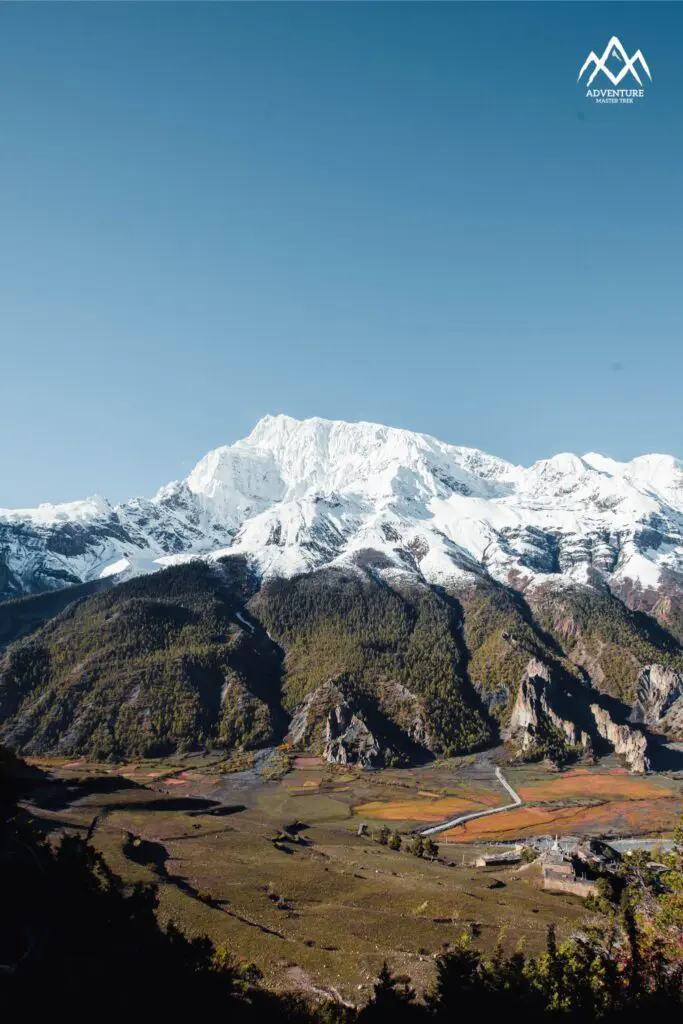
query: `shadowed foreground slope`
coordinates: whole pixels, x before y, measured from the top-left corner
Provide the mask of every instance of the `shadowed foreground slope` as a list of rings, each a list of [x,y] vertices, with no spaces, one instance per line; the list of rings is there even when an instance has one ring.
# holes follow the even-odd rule
[[[464,940],[436,960],[436,983],[419,1004],[407,978],[395,978],[384,968],[368,1005],[362,1008],[322,1001],[314,1005],[263,990],[252,967],[234,962],[229,951],[201,938],[189,940],[171,924],[165,931],[157,924],[155,886],[140,884],[127,888],[85,840],[67,836],[54,849],[43,840],[30,816],[16,804],[27,781],[18,760],[0,748],[0,967],[0,1003],[10,1012],[43,1016],[64,1005],[91,1009],[106,1003],[109,1013],[166,1016],[170,1019],[220,1003],[222,1013],[229,1021],[267,1014],[280,1021],[451,1021],[466,1013],[508,1013],[512,998],[527,1020],[644,1020],[647,1014],[680,1014],[683,938],[683,860],[679,849],[668,858],[665,874],[657,881],[643,859],[634,859],[613,885],[603,888],[594,903],[594,922],[558,948],[551,929],[545,954],[527,959],[521,950],[508,957],[499,949],[486,958]]]

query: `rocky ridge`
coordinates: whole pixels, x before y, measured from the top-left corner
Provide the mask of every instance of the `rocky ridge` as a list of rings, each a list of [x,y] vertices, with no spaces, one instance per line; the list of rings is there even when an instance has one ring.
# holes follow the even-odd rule
[[[563,755],[563,747],[578,749],[585,755],[592,756],[607,749],[622,756],[631,771],[641,773],[650,769],[647,737],[643,732],[627,723],[615,721],[609,708],[590,698],[593,694],[544,663],[532,658],[528,664],[522,678],[509,722],[503,732],[504,738],[510,742],[520,757],[545,756],[558,761]]]
[[[636,684],[636,696],[631,715],[631,721],[644,723],[675,735],[683,734],[683,673],[672,668],[656,664],[644,666],[639,675]]]
[[[549,581],[592,586],[606,586],[676,622],[683,579],[683,464],[668,455],[649,455],[622,464],[595,454],[561,454],[523,468],[473,449],[447,444],[429,436],[374,424],[266,416],[244,440],[208,452],[184,481],[166,485],[153,498],[137,498],[115,507],[101,497],[25,510],[0,510],[0,597],[11,597],[109,576],[118,578],[162,567],[193,556],[220,557],[228,550],[248,557],[262,578],[285,577],[334,565],[352,565],[362,551],[373,550],[395,571],[440,586],[459,584],[481,574],[522,590]],[[674,609],[657,601],[665,593]]]

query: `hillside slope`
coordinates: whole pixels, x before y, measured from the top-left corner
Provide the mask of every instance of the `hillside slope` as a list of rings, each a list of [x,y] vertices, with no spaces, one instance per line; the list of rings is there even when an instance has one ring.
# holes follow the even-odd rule
[[[388,565],[381,553],[366,551],[354,566],[261,582],[246,559],[234,555],[210,563],[198,560],[79,598],[49,622],[10,646],[0,660],[0,737],[18,752],[122,758],[160,755],[186,749],[256,749],[286,740],[294,747],[317,750],[330,760],[394,765],[429,756],[463,754],[497,743],[502,734],[524,757],[552,756],[558,760],[615,749],[638,771],[653,760],[644,728],[676,738],[683,733],[683,654],[677,640],[642,613],[633,613],[613,596],[602,595],[596,611],[594,590],[524,595],[482,576],[455,591],[426,585]]]
[[[446,601],[426,589],[404,597],[366,573],[332,580],[311,576],[265,588],[249,601],[254,584],[244,560],[233,557],[208,565],[201,560],[133,580],[101,594],[80,600],[28,637],[10,646],[0,664],[0,736],[15,749],[27,753],[83,754],[92,758],[153,756],[190,748],[254,748],[282,740],[292,712],[317,687],[333,679],[349,700],[357,721],[367,722],[373,755],[360,760],[394,761],[423,752],[463,752],[485,744],[491,737],[488,721],[459,666],[455,614]],[[359,752],[348,737],[341,747],[354,760]]]
[[[389,728],[401,730],[414,744],[430,751],[450,755],[474,750],[490,741],[493,734],[484,708],[470,684],[466,668],[467,661],[461,638],[462,612],[458,604],[431,589],[405,580],[402,586],[390,585],[372,571],[349,572],[328,570],[287,580],[269,581],[251,601],[249,607],[287,652],[284,665],[284,692],[286,706],[292,711],[331,679],[360,708],[391,747]]]
[[[247,584],[243,564],[232,562],[211,569],[199,562],[176,568],[158,576],[139,578],[99,595],[74,603],[61,615],[9,649],[0,665],[0,731],[7,744],[22,752],[83,754],[91,758],[157,756],[176,750],[201,747],[261,746],[282,737],[286,723],[280,700],[281,652],[256,625],[245,625],[239,617]]]

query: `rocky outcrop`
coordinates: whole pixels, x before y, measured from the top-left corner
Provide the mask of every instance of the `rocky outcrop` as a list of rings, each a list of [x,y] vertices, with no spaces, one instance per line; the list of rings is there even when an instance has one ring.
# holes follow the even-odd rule
[[[564,747],[579,747],[587,754],[606,746],[623,757],[631,771],[642,772],[649,770],[648,741],[644,733],[628,724],[615,721],[609,709],[596,701],[589,703],[589,691],[559,676],[548,664],[534,658],[529,661],[521,680],[518,693],[507,728],[502,733],[504,739],[510,742],[518,755],[527,756],[545,752],[551,757],[561,756]]]
[[[597,730],[601,737],[611,745],[616,753],[624,757],[630,770],[634,772],[644,772],[650,770],[650,761],[648,755],[648,744],[646,735],[632,728],[627,724],[619,724],[613,721],[608,710],[596,704],[590,704],[590,710],[594,718]]]
[[[318,748],[327,762],[344,764],[351,763],[366,766],[372,766],[384,760],[387,752],[335,681],[329,680],[309,694],[293,714],[287,739],[293,747]]]
[[[352,763],[369,766],[379,762],[381,753],[379,742],[362,719],[358,717],[346,703],[335,708],[328,716],[325,723],[323,755],[328,762],[342,764]]]
[[[430,731],[420,699],[403,685],[391,682],[383,684],[379,696],[359,690],[355,682],[342,674],[325,682],[312,691],[294,711],[290,723],[287,740],[294,748],[318,751],[329,763],[360,765],[364,767],[401,764],[437,745],[437,741]]]
[[[527,754],[548,741],[552,735],[561,737],[568,746],[587,746],[588,736],[570,716],[568,704],[572,699],[572,694],[563,688],[553,677],[550,666],[534,658],[529,661],[521,680],[518,693],[507,728],[502,731],[503,738],[512,742],[522,755]]]
[[[499,717],[504,714],[509,702],[510,697],[510,693],[508,689],[503,683],[488,689],[480,683],[475,683],[474,686],[475,693],[490,715],[495,717]]]
[[[666,724],[666,720],[683,717],[683,674],[671,668],[656,664],[644,666],[639,675],[636,684],[636,696],[630,720],[656,726]]]

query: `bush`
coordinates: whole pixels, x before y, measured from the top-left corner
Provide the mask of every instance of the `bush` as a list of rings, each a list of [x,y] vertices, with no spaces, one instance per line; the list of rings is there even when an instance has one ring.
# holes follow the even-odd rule
[[[415,836],[411,842],[409,847],[409,851],[413,856],[422,857],[425,851],[425,843],[421,836]]]
[[[387,845],[389,841],[390,831],[388,827],[384,826],[379,830],[378,836],[378,841],[380,845]]]
[[[430,837],[427,837],[424,842],[424,846],[423,855],[431,859],[435,859],[438,855],[439,847]]]

